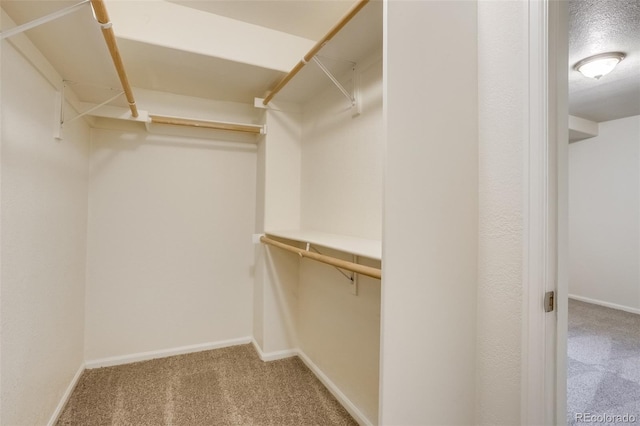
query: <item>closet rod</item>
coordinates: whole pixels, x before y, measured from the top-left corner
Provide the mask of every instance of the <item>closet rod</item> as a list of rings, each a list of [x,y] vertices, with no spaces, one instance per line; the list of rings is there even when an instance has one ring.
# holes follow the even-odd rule
[[[381,279],[381,269],[370,267],[324,255],[301,249],[272,239],[265,236],[261,236],[260,240],[262,243],[271,245],[297,254],[303,257],[305,257],[324,263],[343,269],[374,278]]]
[[[291,71],[280,80],[268,94],[263,101],[263,105],[267,105],[280,90],[315,56],[326,43],[330,40],[356,15],[370,0],[359,0],[330,30],[326,35],[315,44],[309,52],[305,55],[301,61],[297,63]]]
[[[110,53],[131,111],[131,115],[136,119],[139,115],[133,94],[117,44],[115,36],[109,16],[105,6],[103,0],[91,0],[91,4],[96,18],[101,27],[104,38]]]
[[[247,125],[200,120],[154,115],[148,115],[152,123],[176,125],[221,130],[242,132],[246,133],[259,134],[262,132],[262,126],[254,125]]]

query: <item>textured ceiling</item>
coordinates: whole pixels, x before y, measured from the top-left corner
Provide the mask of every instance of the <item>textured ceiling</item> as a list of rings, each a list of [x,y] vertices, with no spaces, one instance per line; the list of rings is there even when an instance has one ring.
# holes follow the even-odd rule
[[[570,19],[569,27],[569,114],[599,122],[636,115],[640,115],[640,0],[571,0],[569,4]],[[585,77],[572,68],[581,59],[597,54],[612,51],[619,51],[626,54],[626,58],[609,74],[598,80]]]

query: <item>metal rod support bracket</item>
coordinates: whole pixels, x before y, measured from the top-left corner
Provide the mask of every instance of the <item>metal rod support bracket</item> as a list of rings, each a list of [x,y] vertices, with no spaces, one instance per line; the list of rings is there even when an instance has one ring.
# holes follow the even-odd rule
[[[354,278],[356,275],[356,273],[352,271],[351,277],[340,268],[334,265],[329,265],[335,268],[338,272],[353,283],[354,282]],[[319,254],[324,255],[319,250],[314,247],[312,247],[310,243],[306,242],[306,251],[308,251],[312,250]]]
[[[74,121],[90,113],[111,102],[119,97],[124,94],[123,90],[116,95],[110,98],[105,101],[90,108],[89,109],[78,114],[72,118],[61,123],[61,125]]]
[[[63,79],[61,90],[59,95],[60,101],[56,113],[58,124],[55,135],[55,139],[62,139],[62,130],[65,124],[70,123],[88,114],[113,101],[125,93],[122,89],[115,95],[105,101],[82,112],[69,119],[65,119],[64,110],[66,100],[65,91],[66,86],[69,81]]]
[[[354,272],[352,272],[351,283],[351,294],[357,296],[358,294],[358,276],[359,275]],[[355,255],[353,255],[353,260],[352,258],[353,263],[359,263],[359,256]]]
[[[352,107],[356,106],[355,90],[353,95],[348,92],[344,87],[330,71],[320,60],[316,55],[312,59],[316,64],[327,76],[350,102]],[[354,88],[355,86],[355,78],[354,80]],[[355,66],[353,69],[355,70]]]

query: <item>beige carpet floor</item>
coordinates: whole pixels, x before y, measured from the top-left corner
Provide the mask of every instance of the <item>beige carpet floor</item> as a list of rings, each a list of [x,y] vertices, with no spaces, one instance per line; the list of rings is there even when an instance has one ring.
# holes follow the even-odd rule
[[[113,367],[88,370],[84,372],[59,419],[57,425],[182,425],[186,426],[211,425],[353,425],[357,424],[298,357],[264,363],[260,360],[251,344],[231,347]]]

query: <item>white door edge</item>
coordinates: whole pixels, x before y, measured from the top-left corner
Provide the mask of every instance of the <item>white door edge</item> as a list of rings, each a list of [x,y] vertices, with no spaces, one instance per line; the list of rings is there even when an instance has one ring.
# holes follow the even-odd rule
[[[566,309],[567,291],[565,266],[566,262],[566,180],[567,120],[567,23],[565,2],[550,0],[530,0],[527,21],[523,27],[528,41],[528,75],[524,108],[528,115],[524,149],[523,272],[522,394],[521,403],[521,425],[566,424]],[[556,306],[553,312],[545,314],[543,302],[546,291],[555,291]]]

